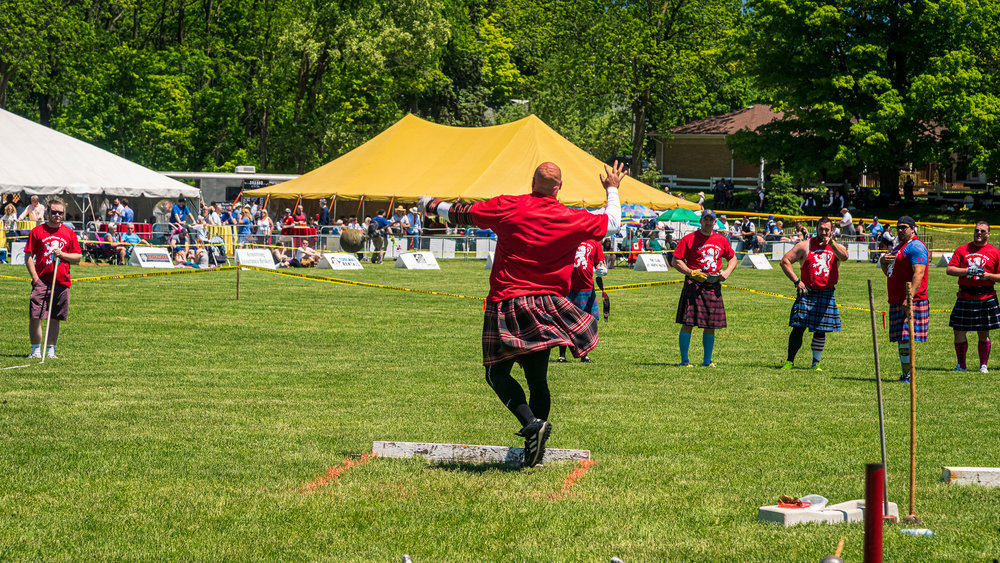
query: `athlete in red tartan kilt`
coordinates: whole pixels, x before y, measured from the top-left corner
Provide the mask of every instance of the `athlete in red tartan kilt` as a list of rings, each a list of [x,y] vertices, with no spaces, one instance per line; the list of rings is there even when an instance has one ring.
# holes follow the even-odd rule
[[[812,352],[812,369],[822,371],[819,366],[827,332],[840,331],[841,323],[835,296],[835,286],[839,280],[839,262],[849,259],[846,248],[832,240],[833,223],[829,217],[823,217],[817,222],[816,237],[795,244],[781,259],[780,266],[796,288],[797,296],[790,315],[789,326],[793,327],[789,338],[787,359],[781,369],[789,370],[793,368],[795,357],[802,344],[804,332],[808,328],[813,334],[811,346]],[[800,276],[796,276],[793,267],[795,263],[800,264]]]
[[[683,237],[674,252],[674,267],[686,276],[678,306],[676,322],[682,325],[679,335],[679,346],[682,366],[693,367],[688,358],[692,329],[696,326],[703,329],[703,367],[716,367],[712,360],[715,337],[715,329],[727,326],[720,284],[729,277],[737,264],[734,252],[727,238],[714,232],[716,216],[712,210],[704,210],[701,217],[700,229]],[[721,265],[726,261],[726,266]]]
[[[549,350],[556,346],[571,346],[576,357],[584,356],[597,345],[596,321],[564,297],[569,294],[574,255],[579,245],[586,240],[598,241],[619,230],[621,212],[617,188],[625,174],[623,165],[617,163],[600,178],[607,193],[606,214],[596,215],[583,210],[569,209],[556,199],[562,184],[561,171],[554,163],[544,162],[535,171],[530,195],[502,196],[470,204],[448,203],[426,196],[420,198],[421,210],[440,217],[444,222],[493,230],[497,236],[497,245],[490,277],[490,289],[485,310],[482,343],[486,380],[505,406],[516,416],[522,426],[518,434],[525,438],[523,465],[528,467],[540,464],[544,455],[544,446],[552,428],[548,418],[551,400],[547,382]],[[515,362],[521,365],[529,388],[530,402],[526,397],[523,387],[510,375]]]
[[[968,348],[967,332],[972,330],[978,333],[978,353],[981,373],[988,373],[987,366],[991,347],[990,330],[1000,328],[1000,310],[994,283],[1000,279],[1000,250],[988,242],[990,224],[980,220],[975,226],[973,241],[957,248],[954,252],[947,268],[947,275],[958,277],[959,288],[949,324],[954,329],[954,345],[958,364],[952,371],[967,371],[966,356]]]
[[[879,263],[887,278],[887,289],[890,315],[889,322],[890,342],[898,342],[898,351],[902,374],[899,381],[906,383],[910,382],[910,357],[911,341],[926,341],[929,321],[929,303],[927,290],[929,253],[923,242],[917,237],[915,220],[909,216],[902,216],[897,221],[897,244],[880,258]],[[906,282],[911,284],[911,295],[914,317],[914,334],[910,336],[907,322],[908,311],[906,309]]]

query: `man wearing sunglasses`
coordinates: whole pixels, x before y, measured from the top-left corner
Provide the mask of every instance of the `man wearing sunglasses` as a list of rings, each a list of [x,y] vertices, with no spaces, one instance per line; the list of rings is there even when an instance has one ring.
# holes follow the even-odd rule
[[[46,223],[34,227],[30,232],[25,251],[25,262],[33,283],[29,306],[29,334],[32,347],[30,358],[41,358],[44,320],[50,318],[49,304],[52,300],[51,323],[47,340],[46,358],[56,358],[55,348],[59,333],[59,323],[67,318],[71,282],[70,277],[70,264],[78,264],[83,256],[76,234],[63,224],[65,213],[65,203],[60,198],[52,197],[46,203]],[[59,261],[57,272],[55,262],[58,257]]]
[[[909,333],[908,320],[909,312],[906,307],[906,282],[911,283],[912,308],[914,319],[914,331],[912,341],[927,341],[929,314],[929,303],[927,290],[929,253],[926,246],[916,235],[916,224],[911,216],[902,216],[897,222],[898,243],[880,259],[880,265],[887,278],[890,341],[898,343],[899,358],[902,370],[900,381],[908,383],[910,379],[910,355],[911,337]]]
[[[951,314],[949,325],[953,328],[957,364],[953,371],[967,371],[966,354],[968,348],[967,331],[976,331],[978,336],[979,373],[988,373],[987,365],[991,346],[989,331],[1000,328],[1000,310],[994,285],[1000,278],[1000,250],[988,242],[990,224],[980,220],[975,226],[973,241],[959,247],[954,252],[946,270],[948,275],[958,277],[958,290],[956,303]]]

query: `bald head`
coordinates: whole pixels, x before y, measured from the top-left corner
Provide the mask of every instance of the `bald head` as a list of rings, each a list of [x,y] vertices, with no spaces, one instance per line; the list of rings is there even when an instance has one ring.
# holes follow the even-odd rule
[[[544,162],[537,167],[534,174],[532,182],[532,191],[548,195],[556,195],[562,184],[561,171],[557,165],[551,162]]]

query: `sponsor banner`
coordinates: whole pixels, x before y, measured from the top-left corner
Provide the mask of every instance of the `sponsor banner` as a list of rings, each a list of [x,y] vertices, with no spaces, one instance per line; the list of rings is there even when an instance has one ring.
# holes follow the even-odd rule
[[[235,256],[237,265],[246,265],[272,269],[276,268],[271,251],[261,248],[254,248],[252,249],[237,249]]]
[[[343,252],[335,253],[324,253],[317,267],[321,269],[346,270],[362,270],[363,266],[354,254]]]
[[[131,254],[130,265],[146,268],[174,268],[169,249],[140,246],[134,246]]]
[[[439,265],[431,252],[409,252],[400,254],[395,263],[395,268],[414,269],[440,269]]]

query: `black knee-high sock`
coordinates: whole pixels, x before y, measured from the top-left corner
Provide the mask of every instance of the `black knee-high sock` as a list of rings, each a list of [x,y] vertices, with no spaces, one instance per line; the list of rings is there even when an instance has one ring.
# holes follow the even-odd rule
[[[566,355],[566,351],[567,347],[565,346],[559,346],[559,356],[561,357],[565,357]]]
[[[501,401],[518,419],[523,427],[535,419],[535,415],[527,403],[524,391],[520,384],[516,382],[510,374],[515,361],[511,359],[502,363],[486,367],[486,381],[495,392]]]
[[[803,342],[803,336],[806,329],[805,327],[793,327],[793,328],[789,337],[788,346],[788,354],[787,361],[793,361]]]
[[[547,373],[550,350],[545,350],[522,356],[519,361],[524,371],[530,394],[529,406],[534,415],[540,419],[547,420],[550,412],[551,398],[547,382]]]

